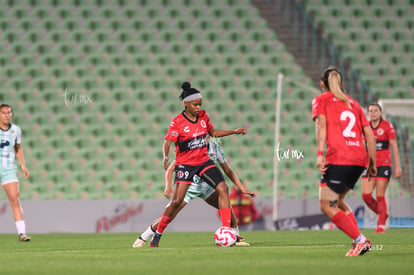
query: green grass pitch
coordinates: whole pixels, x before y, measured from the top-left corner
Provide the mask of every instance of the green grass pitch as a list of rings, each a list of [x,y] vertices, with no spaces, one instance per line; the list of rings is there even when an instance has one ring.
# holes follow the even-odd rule
[[[373,250],[363,256],[349,258],[344,256],[350,247],[350,241],[346,235],[339,231],[262,231],[242,232],[247,241],[251,243],[251,247],[241,247],[221,248],[214,245],[213,232],[191,233],[165,232],[158,248],[145,247],[134,249],[131,246],[138,234],[32,234],[32,243],[18,243],[16,235],[6,234],[0,235],[0,274],[163,274],[211,274],[324,274],[413,274],[414,266],[414,229],[393,229],[384,234],[374,234],[372,229],[361,231],[374,242]]]

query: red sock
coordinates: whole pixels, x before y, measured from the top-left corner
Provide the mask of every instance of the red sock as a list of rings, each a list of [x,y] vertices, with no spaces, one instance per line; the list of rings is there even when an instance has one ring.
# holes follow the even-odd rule
[[[365,202],[369,208],[375,212],[377,214],[378,214],[378,210],[377,201],[373,198],[371,193],[366,193],[368,194],[362,194],[362,197]]]
[[[377,198],[377,202],[378,216],[379,214],[378,221],[378,225],[385,225],[388,216],[387,213],[387,204],[384,196],[378,196]]]
[[[162,234],[164,230],[170,222],[172,219],[172,217],[168,217],[163,214],[162,214],[159,224],[156,231],[160,234]]]
[[[224,209],[219,209],[220,216],[221,218],[223,228],[224,227],[230,227],[231,223],[231,208],[222,208]]]
[[[355,217],[353,212],[348,212],[350,213],[346,214],[351,221],[353,222],[354,226],[358,227],[357,221]]]
[[[341,230],[354,240],[360,235],[360,232],[357,226],[354,225],[352,220],[342,211],[340,211],[332,217],[331,221]]]

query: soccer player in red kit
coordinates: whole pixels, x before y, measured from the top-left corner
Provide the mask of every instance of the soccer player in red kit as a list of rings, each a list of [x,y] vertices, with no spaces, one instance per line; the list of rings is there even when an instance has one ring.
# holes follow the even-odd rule
[[[393,152],[395,167],[395,177],[397,178],[401,177],[402,173],[400,165],[399,151],[397,146],[394,128],[391,123],[382,118],[382,109],[380,105],[376,103],[373,103],[368,105],[368,114],[370,117],[370,125],[376,141],[376,157],[377,175],[370,178],[364,175],[362,179],[362,197],[368,207],[374,211],[378,216],[377,227],[375,233],[385,233],[385,225],[388,217],[387,210],[387,205],[385,197],[385,193],[391,176],[391,161],[390,146]],[[375,187],[376,189],[376,200],[371,196]]]
[[[317,168],[322,175],[319,190],[320,210],[327,215],[336,226],[354,240],[352,246],[346,256],[359,256],[369,251],[372,245],[370,240],[360,233],[357,223],[351,208],[345,203],[344,198],[348,191],[353,188],[355,184],[365,169],[367,155],[363,140],[363,134],[367,141],[369,157],[368,175],[376,176],[375,153],[375,141],[371,129],[362,109],[357,101],[342,92],[342,77],[340,71],[334,67],[328,67],[323,74],[320,83],[323,93],[312,100],[312,116],[315,123],[316,138],[318,150],[317,157]],[[326,144],[326,159],[323,157]]]
[[[201,110],[202,100],[201,93],[196,89],[191,87],[190,82],[184,82],[181,87],[183,90],[180,97],[185,106],[185,110],[173,119],[166,134],[163,149],[164,158],[163,162],[165,171],[168,169],[168,156],[171,142],[175,142],[176,148],[175,187],[172,199],[166,207],[157,228],[149,245],[151,247],[158,247],[161,235],[182,203],[194,176],[197,175],[208,184],[215,189],[218,194],[218,203],[222,226],[230,227],[231,215],[230,201],[228,192],[228,188],[225,182],[224,177],[220,170],[209,157],[207,146],[207,135],[214,137],[221,137],[233,134],[246,134],[246,128],[240,128],[232,130],[215,130],[206,112]]]

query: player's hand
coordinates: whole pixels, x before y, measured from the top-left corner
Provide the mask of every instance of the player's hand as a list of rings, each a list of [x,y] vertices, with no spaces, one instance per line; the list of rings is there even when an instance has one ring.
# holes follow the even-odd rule
[[[168,164],[169,158],[168,157],[164,157],[163,164],[164,166],[164,170],[167,170],[169,165]]]
[[[368,165],[367,172],[368,176],[368,180],[370,180],[371,177],[375,177],[377,174],[377,172],[376,163],[370,160]]]
[[[24,174],[24,177],[27,179],[29,176],[30,175],[29,172],[26,167],[22,167],[22,170]]]
[[[317,159],[317,168],[319,172],[323,175],[324,175],[327,169],[326,165],[325,164],[325,158],[322,156],[318,156]]]
[[[164,192],[164,196],[168,199],[170,199],[172,193],[172,189],[170,187],[166,187],[168,188],[165,188]]]
[[[235,132],[235,134],[240,134],[245,135],[247,131],[245,128],[241,127],[242,128],[238,128],[234,130]]]
[[[395,178],[400,178],[402,175],[402,171],[400,167],[396,167],[398,168],[395,168],[395,170],[394,174]]]
[[[253,198],[256,198],[257,196],[254,192],[247,190],[242,191],[243,193]]]

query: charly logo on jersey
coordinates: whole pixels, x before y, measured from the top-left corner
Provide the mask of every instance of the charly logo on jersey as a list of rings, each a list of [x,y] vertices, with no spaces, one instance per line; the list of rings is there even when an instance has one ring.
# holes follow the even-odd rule
[[[186,126],[183,131],[188,133],[190,130],[188,126]]]
[[[0,148],[3,148],[10,145],[10,143],[7,139],[7,141],[1,141],[0,144]]]
[[[379,128],[377,131],[378,136],[379,135],[383,135],[384,133],[384,129],[383,128]]]

